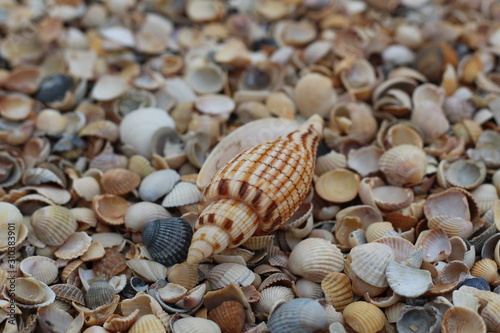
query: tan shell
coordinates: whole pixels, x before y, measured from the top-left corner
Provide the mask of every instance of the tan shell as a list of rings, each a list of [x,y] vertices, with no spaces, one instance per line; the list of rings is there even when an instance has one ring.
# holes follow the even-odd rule
[[[379,160],[382,155],[384,151],[380,148],[371,144],[370,146],[362,147],[358,149],[349,151],[347,165],[352,169],[362,176],[366,176],[374,172],[378,171],[379,165],[378,167]]]
[[[15,294],[10,295],[16,300],[16,304],[20,307],[25,308],[34,308],[43,307],[48,305],[54,302],[55,298],[55,293],[44,283],[33,278],[16,278],[16,287]]]
[[[475,189],[471,192],[479,207],[481,215],[485,213],[489,210],[494,207],[495,203],[499,198],[497,190],[494,185],[490,184],[481,184]]]
[[[425,152],[420,148],[412,145],[404,144],[392,148],[387,151],[380,157],[379,164],[380,170],[384,173],[387,178],[388,182],[394,185],[399,186],[407,184],[415,184],[421,181],[425,173],[426,163],[426,157]]]
[[[175,333],[221,333],[221,330],[217,324],[210,320],[202,318],[190,317],[184,318],[178,320],[173,323],[172,328],[172,332]]]
[[[83,292],[79,288],[73,285],[69,284],[56,284],[49,287],[55,292],[56,299],[71,303],[71,302],[75,302],[75,303],[83,306],[85,302]]]
[[[32,277],[44,283],[49,284],[53,283],[58,277],[58,266],[57,262],[47,257],[41,256],[33,256],[25,258],[21,261],[20,268],[24,276],[28,277]]]
[[[275,230],[285,223],[293,214],[307,194],[313,174],[315,155],[315,149],[322,131],[323,120],[319,116],[314,116],[300,128],[300,129],[272,142],[257,146],[241,153],[231,161],[226,164],[214,177],[209,185],[204,189],[199,208],[200,214],[187,259],[187,263],[194,263],[210,255],[221,251],[228,247],[238,246],[250,238],[255,231],[259,229],[266,233]],[[246,160],[254,162],[255,171],[251,173],[246,166],[244,172],[235,172]],[[276,173],[266,173],[265,178],[257,177],[261,169],[276,164]],[[281,191],[272,194],[270,189],[275,187],[273,178],[283,179],[285,185],[280,185]],[[300,177],[303,181],[297,184],[290,180],[298,179],[299,175],[295,169],[300,165]],[[296,160],[292,157],[292,151],[302,158]],[[248,216],[235,221],[231,219],[236,216]],[[263,149],[268,149],[269,153],[262,155]],[[266,191],[259,189],[266,184]]]
[[[357,332],[363,333],[376,332],[383,328],[387,319],[382,311],[376,306],[366,302],[359,301],[350,304],[343,310],[343,314],[345,322]]]
[[[85,232],[76,232],[70,236],[58,250],[54,253],[56,257],[67,260],[76,258],[84,254],[89,248],[93,239]]]
[[[449,309],[445,312],[441,326],[442,332],[447,333],[464,333],[469,332],[486,333],[486,326],[485,322],[478,313],[466,308],[456,306]]]
[[[53,205],[38,209],[31,217],[31,224],[36,233],[38,239],[39,239],[44,243],[51,246],[57,246],[61,245],[73,234],[77,227],[76,220],[70,210],[62,206]]]
[[[77,195],[87,201],[91,201],[96,196],[101,194],[101,191],[99,183],[94,177],[83,177],[73,181],[73,189]]]
[[[288,267],[292,273],[302,276],[310,281],[320,283],[327,274],[341,271],[343,267],[343,256],[337,246],[323,239],[313,238],[308,238],[297,244],[292,251],[288,260]]]
[[[137,309],[127,316],[122,316],[115,314],[113,314],[107,318],[103,325],[103,328],[110,332],[121,332],[129,330],[132,325],[136,322],[140,311]]]
[[[337,97],[334,89],[331,80],[324,76],[315,73],[311,73],[302,77],[297,83],[294,93],[294,98],[299,112],[305,117],[309,117],[316,113],[323,117],[327,116],[330,110],[336,101]]]
[[[452,186],[463,188],[469,190],[474,189],[483,182],[486,176],[486,165],[482,162],[478,162],[470,160],[457,160],[449,165],[445,173],[445,177],[448,183]]]
[[[17,237],[15,247],[22,243],[26,237],[28,233],[27,227],[23,223],[23,216],[19,210],[16,206],[10,203],[4,202],[0,202],[0,252],[6,252],[9,247],[8,238],[9,224],[14,226],[14,230],[10,230],[16,233]]]
[[[140,317],[132,326],[128,332],[133,333],[151,332],[152,333],[166,333],[166,330],[159,318],[154,315],[150,314],[146,315]]]
[[[341,203],[347,202],[352,200],[357,196],[360,177],[356,174],[345,169],[336,169],[322,174],[316,182],[315,188],[318,195],[322,198],[330,202]]]
[[[198,271],[197,265],[190,265],[186,263],[175,264],[169,271],[168,274],[168,280],[169,282],[181,285],[187,289],[190,290],[195,287],[198,283],[200,279]]]
[[[474,265],[471,269],[471,274],[477,277],[481,277],[487,280],[489,284],[493,284],[499,277],[498,271],[498,267],[495,261],[491,259],[482,259],[474,264]]]
[[[346,158],[344,154],[338,153],[333,150],[328,153],[324,155],[320,156],[316,159],[315,174],[320,176],[329,171],[340,168],[347,168]]]
[[[208,313],[208,318],[214,322],[220,327],[224,328],[224,332],[231,333],[237,333],[242,332],[245,321],[245,311],[242,304],[236,301],[226,301]]]
[[[366,238],[369,243],[387,236],[392,234],[394,233],[394,229],[391,223],[389,222],[377,222],[370,224],[366,230],[365,233]]]
[[[447,258],[451,253],[452,249],[450,241],[447,234],[446,234],[445,230],[437,228],[430,231],[425,235],[419,243],[419,246],[423,246],[423,260],[427,262],[432,262],[441,261]]]
[[[79,312],[84,314],[84,321],[86,326],[102,325],[110,315],[112,315],[118,306],[120,299],[120,295],[114,295],[113,298],[109,304],[101,306],[95,309],[90,309],[79,305],[73,302],[73,307]]]
[[[117,168],[115,169],[111,169],[107,171],[102,175],[101,180],[101,184],[104,191],[111,194],[118,195],[124,195],[132,191],[138,187],[141,181],[140,176],[130,170]]]
[[[325,298],[328,303],[334,306],[335,310],[339,311],[343,311],[345,307],[349,304],[353,302],[353,296],[351,284],[350,280],[348,276],[342,273],[330,273],[324,277],[324,278],[321,282],[321,287],[325,295]]]
[[[131,205],[128,201],[118,196],[110,194],[104,194],[96,197],[92,200],[93,209],[98,219],[102,222],[106,224],[113,225],[119,225],[124,224],[124,217],[127,210]]]

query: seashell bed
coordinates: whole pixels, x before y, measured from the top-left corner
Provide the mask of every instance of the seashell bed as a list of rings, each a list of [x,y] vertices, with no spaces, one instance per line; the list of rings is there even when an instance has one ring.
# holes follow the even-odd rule
[[[254,0],[95,0],[6,0],[0,2],[0,332],[139,333],[345,333],[349,332],[458,333],[500,332],[500,3],[492,0]]]

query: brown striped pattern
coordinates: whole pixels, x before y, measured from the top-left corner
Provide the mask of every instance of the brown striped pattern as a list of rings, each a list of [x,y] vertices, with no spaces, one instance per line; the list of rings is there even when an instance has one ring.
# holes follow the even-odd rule
[[[269,232],[277,229],[290,218],[304,199],[309,190],[313,174],[317,145],[320,138],[317,129],[321,132],[322,125],[319,118],[316,122],[311,122],[282,138],[245,150],[223,166],[206,187],[199,205],[200,218],[196,227],[208,222],[206,209],[209,204],[223,198],[230,198],[244,203],[257,213],[260,220],[259,224],[262,231]],[[220,206],[220,209],[235,212],[233,208]],[[236,219],[232,219],[234,223],[238,223]],[[217,223],[222,223],[219,218]]]

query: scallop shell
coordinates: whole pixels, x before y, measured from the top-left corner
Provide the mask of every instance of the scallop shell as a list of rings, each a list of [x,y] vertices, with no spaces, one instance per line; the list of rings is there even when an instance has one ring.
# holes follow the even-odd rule
[[[58,246],[63,244],[75,231],[77,227],[76,220],[70,210],[62,206],[54,205],[41,208],[34,212],[31,218],[31,224],[39,240],[50,246]]]
[[[195,184],[189,182],[183,181],[179,181],[174,187],[165,197],[161,205],[168,208],[183,206],[196,203],[200,200],[201,195],[199,190]]]
[[[393,232],[394,234],[394,229],[391,223],[389,222],[376,222],[369,225],[365,232],[365,235],[368,242],[372,242],[392,234]]]
[[[56,257],[67,260],[76,258],[84,254],[89,248],[93,239],[85,232],[76,232],[70,236],[58,250],[54,253]]]
[[[357,332],[363,333],[374,332],[381,330],[384,326],[387,320],[383,312],[376,306],[366,302],[359,301],[350,304],[343,310],[343,314],[345,322]]]
[[[316,159],[315,174],[319,176],[323,175],[329,171],[340,168],[347,168],[347,163],[345,155],[332,150],[328,153],[324,155],[320,156]]]
[[[269,314],[277,303],[283,301],[287,302],[295,298],[295,296],[291,288],[280,286],[271,286],[264,289],[260,292],[260,296],[258,300],[255,305],[255,309],[256,313],[262,313]]]
[[[101,177],[101,184],[104,191],[111,194],[118,195],[124,195],[134,190],[138,187],[141,182],[140,176],[133,172],[126,169],[116,168],[107,170]]]
[[[456,306],[449,309],[445,312],[441,326],[442,332],[447,333],[455,332],[460,333],[471,332],[486,333],[486,326],[485,322],[478,313],[466,308]]]
[[[190,290],[196,286],[199,282],[200,278],[198,271],[197,265],[190,265],[186,263],[175,264],[169,271],[168,274],[168,280],[169,282],[181,285],[187,289]]]
[[[180,175],[174,170],[160,170],[152,173],[147,176],[143,180],[140,185],[139,190],[140,197],[144,200],[153,202],[170,192],[174,187],[176,183],[180,180]]]
[[[171,325],[172,331],[174,333],[220,333],[222,332],[218,325],[212,321],[204,318],[188,317],[190,318],[183,318],[176,321]]]
[[[111,300],[112,300],[115,293],[114,289],[106,280],[98,279],[91,284],[85,295],[85,302],[86,306],[92,309],[96,309],[101,306],[110,304]]]
[[[138,276],[139,276],[146,281],[155,282],[161,279],[165,279],[167,275],[168,270],[165,266],[159,263],[153,261],[147,260],[137,259],[127,260],[127,266]]]
[[[323,329],[327,327],[326,313],[319,303],[313,300],[305,298],[297,298],[299,299],[294,299],[278,307],[270,316],[267,325],[269,330],[274,333],[296,332],[301,333],[311,332]]]
[[[288,269],[294,274],[300,275],[313,282],[320,283],[327,274],[341,271],[343,267],[343,256],[339,249],[328,241],[322,239],[312,238],[303,240],[295,246],[288,259]]]
[[[482,259],[474,264],[470,271],[473,276],[485,278],[489,284],[493,284],[499,277],[498,271],[498,267],[495,261],[491,259]]]
[[[254,281],[255,277],[254,273],[250,270],[244,266],[238,264],[228,263],[224,263],[218,265],[211,269],[207,277],[213,289],[219,289],[224,287],[228,285],[233,282],[240,286],[244,287],[250,285]]]
[[[20,269],[24,276],[28,277],[32,277],[38,280],[47,284],[53,283],[58,277],[58,266],[57,262],[47,257],[41,256],[32,256],[26,258],[22,260],[20,265]]]
[[[385,274],[386,268],[390,261],[394,259],[395,256],[392,248],[384,244],[376,243],[368,243],[353,248],[347,257],[353,258],[350,266],[355,274],[365,282],[376,287],[385,287],[388,285]]]
[[[335,169],[322,174],[316,182],[315,190],[320,197],[330,202],[341,203],[347,202],[352,200],[357,196],[360,177],[356,174],[350,171],[343,169]]]
[[[380,158],[379,163],[379,167],[386,177],[389,183],[396,186],[401,186],[407,184],[415,184],[421,181],[425,173],[426,163],[426,157],[425,152],[420,148],[412,145],[404,144],[392,148],[385,152]]]
[[[77,287],[73,285],[69,284],[56,284],[49,287],[55,292],[56,299],[64,301],[69,303],[74,302],[80,305],[84,305],[85,299],[82,291]]]
[[[108,278],[111,278],[118,275],[127,269],[125,256],[123,255],[115,249],[111,247],[111,249],[106,250],[105,256],[101,259],[98,260],[93,263],[93,270],[97,276],[104,275]]]
[[[231,333],[237,333],[242,332],[245,321],[245,314],[243,306],[241,303],[234,301],[226,301],[208,313],[208,318],[216,323],[220,327],[224,328],[224,332]]]
[[[149,222],[159,219],[163,219],[171,217],[171,214],[164,208],[160,205],[148,202],[141,202],[134,204],[128,208],[125,214],[124,219],[125,226],[130,230],[134,232],[141,231],[145,226]]]
[[[200,214],[188,257],[187,262],[194,263],[210,255],[220,252],[226,248],[238,246],[251,237],[253,233],[259,229],[265,233],[278,229],[282,225],[292,216],[309,191],[309,184],[312,179],[314,166],[315,149],[322,131],[323,120],[318,116],[312,116],[300,129],[274,141],[246,150],[225,165],[214,177],[212,181],[205,189],[199,207]],[[263,178],[259,176],[260,170],[268,169],[270,164],[276,171],[266,174]],[[303,181],[300,187],[293,183],[300,177]],[[250,171],[247,166],[251,161],[254,166]],[[277,192],[273,192],[272,188],[281,189]],[[238,172],[239,168],[243,168],[245,172]],[[293,157],[301,155],[300,160]],[[236,220],[231,220],[237,216],[241,216]],[[278,184],[273,179],[279,179]]]
[[[145,226],[142,232],[143,241],[152,259],[168,266],[185,261],[193,233],[191,227],[187,221],[181,218],[168,218],[151,221]]]
[[[127,210],[131,205],[128,201],[118,196],[110,194],[105,194],[94,197],[92,203],[93,209],[98,219],[102,222],[109,225],[119,225],[124,224],[124,216]]]
[[[132,326],[128,332],[133,333],[140,333],[144,332],[157,333],[166,333],[166,330],[161,321],[157,316],[150,314],[140,317]]]
[[[321,282],[321,287],[325,295],[325,299],[329,304],[333,305],[336,311],[343,311],[348,304],[352,303],[354,299],[352,291],[351,282],[348,276],[342,273],[330,273],[324,277],[324,278]]]
[[[486,212],[490,209],[494,207],[495,203],[499,198],[497,190],[494,185],[490,184],[481,184],[475,189],[471,192],[478,205],[480,210],[480,214],[484,214]]]

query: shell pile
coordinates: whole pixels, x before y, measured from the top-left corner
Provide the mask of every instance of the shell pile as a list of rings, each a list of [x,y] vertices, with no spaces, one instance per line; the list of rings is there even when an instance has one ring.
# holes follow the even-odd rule
[[[353,0],[105,0],[3,0],[0,4],[0,332],[141,333],[241,333],[500,332],[500,3],[492,0]]]

